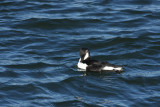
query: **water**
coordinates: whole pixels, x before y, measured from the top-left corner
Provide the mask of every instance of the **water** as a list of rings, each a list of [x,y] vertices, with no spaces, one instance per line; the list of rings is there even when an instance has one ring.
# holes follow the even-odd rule
[[[44,0],[1,0],[0,5],[0,87],[0,106],[5,107],[66,107],[104,107],[108,106],[121,107],[158,107],[160,104],[160,36],[160,1],[158,0],[86,0]],[[115,64],[125,65],[125,72],[120,74],[112,73],[88,73],[85,77],[84,72],[78,71],[76,65],[79,59],[79,49],[82,47],[87,47],[90,49],[92,57],[97,59]]]

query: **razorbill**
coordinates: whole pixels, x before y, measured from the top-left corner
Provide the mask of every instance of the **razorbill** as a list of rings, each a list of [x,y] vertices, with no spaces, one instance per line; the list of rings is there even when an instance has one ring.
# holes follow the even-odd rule
[[[96,71],[98,72],[107,71],[122,72],[123,70],[122,66],[116,65],[111,64],[107,62],[103,62],[92,59],[91,59],[89,50],[87,49],[89,48],[81,48],[80,51],[80,58],[77,65],[78,67],[79,68],[86,71],[93,71],[97,72]]]

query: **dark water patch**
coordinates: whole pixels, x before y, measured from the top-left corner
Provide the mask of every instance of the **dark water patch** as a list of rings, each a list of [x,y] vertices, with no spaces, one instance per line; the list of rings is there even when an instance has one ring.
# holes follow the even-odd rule
[[[68,7],[66,8],[62,7],[64,8],[59,8],[47,11],[47,13],[55,13],[53,14],[61,13],[66,14],[66,15],[71,13],[73,14],[76,13],[74,14],[79,13],[77,14],[81,13],[83,14],[83,12],[87,12],[85,11],[90,9],[91,8],[81,7]]]
[[[6,85],[4,88],[4,84],[0,89],[3,91],[8,91],[8,93],[12,94],[13,96],[9,96],[14,98],[15,96],[13,95],[16,95],[15,91],[16,92],[19,93],[19,94],[21,97],[20,93],[21,95],[22,93],[21,92],[23,92],[24,95],[25,94],[27,94],[27,92],[33,92],[33,94],[35,90],[35,93],[37,89],[36,88],[33,84],[28,84],[24,85]],[[24,88],[25,87],[27,88]]]
[[[150,48],[150,49],[159,51],[160,46],[152,46],[148,48]],[[153,53],[154,53],[154,52],[153,51]],[[157,53],[158,53],[158,52],[157,51]]]
[[[132,106],[135,106],[135,105],[140,105],[140,106],[155,106],[155,107],[158,107],[158,103],[156,102],[157,99],[156,98],[154,98],[154,101],[147,101],[145,100],[145,102],[142,102],[143,101],[143,99],[139,99],[136,101],[136,104],[133,104]],[[159,97],[158,97],[159,98]],[[146,99],[147,99],[147,98]]]
[[[155,46],[153,47],[149,47],[149,49],[146,49],[142,52],[146,55],[155,56],[159,54],[159,46]]]
[[[21,37],[23,38],[16,38],[16,37],[12,39],[4,38],[4,40],[5,40],[3,44],[5,45],[3,46],[14,46],[12,45],[16,46],[17,45],[18,46],[19,44],[19,47],[22,47],[22,45],[27,45],[25,44],[33,43],[34,45],[38,45],[41,44],[36,42],[38,42],[42,41],[40,42],[45,41],[47,41],[47,39],[39,37],[40,38],[34,38],[36,39],[32,38],[34,39],[26,38]],[[16,45],[15,43],[16,41]]]
[[[149,14],[144,17],[146,17],[150,19],[158,20],[160,18],[159,11],[157,12],[158,11],[153,11],[152,14]]]
[[[113,0],[102,0],[96,3],[99,5],[107,5],[113,2]]]
[[[36,69],[43,68],[48,66],[52,66],[54,65],[44,63],[42,62],[38,62],[36,63],[23,64],[19,64],[15,65],[17,64],[13,65],[4,65],[8,68],[16,68],[21,69],[19,68],[24,69],[28,68],[31,69]]]
[[[143,42],[141,41],[143,37],[144,36],[140,37],[129,37],[131,38],[122,37],[112,38],[105,41],[104,41],[101,39],[100,39],[96,41],[100,43],[98,45],[104,48],[104,47],[108,48],[112,48],[115,47],[116,49],[120,49],[118,48],[120,47],[124,48],[129,45],[132,49],[133,46],[134,48],[137,47],[137,49],[140,48],[144,47],[143,44],[143,43],[147,42],[144,40],[147,40],[148,37],[144,37]],[[90,41],[93,45],[95,43],[91,41]],[[119,46],[119,47],[117,47],[117,43]]]
[[[23,105],[19,102],[15,100],[18,100],[24,102],[25,99],[26,101],[29,97],[29,96],[33,95],[30,93],[36,93],[40,91],[37,89],[36,88],[33,84],[22,85],[18,85],[14,84],[16,85],[5,85],[5,88],[4,85],[0,87],[1,91],[3,92],[7,92],[8,94],[2,97],[1,101],[5,101],[1,104],[7,105],[11,105],[9,104],[16,105]],[[23,98],[20,97],[23,96]],[[8,103],[5,103],[6,102]]]
[[[55,105],[56,107],[67,106],[71,106],[69,107],[82,105],[85,106],[89,105],[82,102],[74,100],[70,101],[56,102],[52,104]],[[93,107],[94,107],[94,106],[93,105]]]
[[[16,78],[20,76],[21,75],[17,72],[12,70],[13,71],[7,70],[2,71],[4,72],[1,71],[0,73],[1,77],[5,77]]]
[[[47,30],[52,29],[71,29],[71,27],[78,28],[85,27],[87,22],[89,25],[90,23],[93,24],[99,23],[102,21],[95,19],[88,19],[84,20],[78,19],[77,20],[71,19],[51,19],[53,20],[45,19],[39,19],[33,18],[35,19],[29,19],[22,22],[24,23],[19,24],[15,24],[14,27],[30,29],[49,29]]]
[[[19,35],[23,36],[24,34],[24,32],[15,30],[2,30],[0,31],[1,35],[0,33],[1,36],[1,40],[4,40],[2,38],[8,38],[9,39],[13,37],[13,38],[17,36],[18,35]]]
[[[44,87],[44,90],[50,92],[54,94],[55,93],[56,94],[57,92],[57,96],[59,94],[64,95],[62,94],[67,94],[71,95],[73,94],[62,85],[58,84],[60,83],[51,82],[47,82],[49,83],[45,83],[41,84],[43,83],[39,84],[40,87]],[[61,100],[60,98],[59,100]],[[62,89],[64,90],[61,90]],[[61,97],[61,96],[60,95],[60,97]]]
[[[148,5],[152,4],[153,1],[157,1],[155,0],[140,0],[142,1],[136,0],[131,0],[130,2],[134,4],[144,5]]]
[[[116,3],[120,4],[131,5],[144,5],[142,6],[146,5],[150,5],[154,3],[155,4],[160,2],[156,0],[140,0],[142,1],[136,0],[131,0],[127,1],[123,0],[112,0],[115,2],[112,2],[118,4]]]
[[[23,1],[18,1],[14,2],[10,1],[2,1],[0,4],[0,5],[5,6],[12,6],[10,5],[14,6],[18,5],[22,5],[26,2],[22,0]]]
[[[45,71],[41,69],[37,69],[37,72],[33,72],[31,71],[29,72],[21,71],[22,75],[23,74],[27,77],[33,79],[31,80],[37,81],[36,78],[39,79],[40,77],[42,81],[45,77],[46,80],[46,77],[51,75],[51,74],[47,72],[43,72]],[[28,70],[28,69],[27,68],[27,70]]]
[[[0,5],[1,7],[0,11],[3,13],[14,13],[19,11],[23,11],[27,8],[25,7],[28,7],[29,4],[27,2],[23,1],[18,1],[14,2],[10,1],[5,1],[7,2],[1,2]]]
[[[160,81],[159,78],[159,76],[148,77],[146,76],[147,77],[139,76],[134,77],[136,76],[133,77],[132,75],[132,77],[130,76],[126,78],[121,78],[122,80],[126,82],[126,84],[132,84],[139,85],[145,87],[152,86],[150,87],[155,86],[159,85],[157,83],[157,81]]]
[[[142,19],[138,18],[139,19],[132,19],[118,22],[114,23],[116,22],[110,24],[110,26],[117,26],[115,27],[121,26],[129,28],[127,27],[129,27],[133,28],[131,27],[138,27],[143,25],[145,24],[143,23],[148,21],[146,19]],[[143,20],[143,21],[142,22],[142,20]]]
[[[155,39],[156,35],[158,37],[157,35],[159,35],[159,31],[158,33],[157,29],[151,29],[153,28],[149,29],[146,29],[144,25],[143,29],[137,30],[137,34],[140,33],[138,34],[142,36],[143,37],[150,38],[152,39],[150,40]],[[149,23],[149,25],[150,25],[150,24]]]
[[[120,11],[123,12],[127,13],[131,15],[148,15],[152,13],[151,11],[144,10],[138,9],[132,10],[134,9],[125,9]]]

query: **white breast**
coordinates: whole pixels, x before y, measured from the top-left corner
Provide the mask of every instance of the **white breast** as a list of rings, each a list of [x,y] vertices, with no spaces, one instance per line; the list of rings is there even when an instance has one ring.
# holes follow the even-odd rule
[[[81,58],[78,63],[78,65],[77,63],[78,68],[86,70],[86,68],[88,65],[84,63],[80,62]]]

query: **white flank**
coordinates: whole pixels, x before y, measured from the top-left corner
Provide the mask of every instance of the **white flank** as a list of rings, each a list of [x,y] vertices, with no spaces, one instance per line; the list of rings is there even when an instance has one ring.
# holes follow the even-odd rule
[[[114,70],[121,71],[122,69],[122,67],[116,67],[106,66],[101,70]]]
[[[78,68],[86,70],[87,64],[80,62],[81,58],[80,59],[77,65],[78,67]]]

